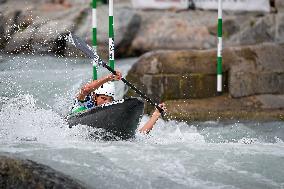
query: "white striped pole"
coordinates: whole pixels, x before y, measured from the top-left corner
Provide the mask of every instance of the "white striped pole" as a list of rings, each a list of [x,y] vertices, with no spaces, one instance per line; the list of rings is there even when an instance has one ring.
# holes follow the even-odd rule
[[[92,45],[96,53],[97,51],[97,24],[96,9],[97,5],[95,4],[97,3],[96,0],[92,0]],[[97,80],[97,69],[96,65],[98,65],[96,61],[94,59],[93,61],[93,80]]]
[[[222,0],[218,0],[218,44],[217,61],[217,92],[222,92]]]
[[[114,63],[115,65],[114,60],[114,26],[113,9],[113,0],[109,0],[109,64],[112,69],[114,69]]]

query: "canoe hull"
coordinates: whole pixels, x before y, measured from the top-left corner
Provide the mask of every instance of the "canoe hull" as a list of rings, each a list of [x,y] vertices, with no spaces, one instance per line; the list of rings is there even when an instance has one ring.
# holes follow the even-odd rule
[[[101,106],[67,117],[67,121],[70,127],[81,124],[82,125],[87,125],[91,127],[97,128],[101,128],[108,132],[116,138],[114,139],[118,139],[126,140],[134,137],[136,132],[137,127],[143,114],[144,106],[144,101],[138,98],[129,98],[121,101],[117,101],[105,106]]]

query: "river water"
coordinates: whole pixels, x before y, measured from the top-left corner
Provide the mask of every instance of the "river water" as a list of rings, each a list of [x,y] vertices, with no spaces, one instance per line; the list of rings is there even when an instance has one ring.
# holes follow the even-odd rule
[[[284,122],[216,122],[212,121],[192,123],[159,120],[150,135],[145,136],[138,133],[133,141],[107,141],[88,139],[88,132],[92,129],[85,126],[80,126],[69,129],[64,119],[80,86],[91,78],[91,64],[89,60],[79,59],[46,57],[6,56],[1,55],[0,60],[0,152],[7,152],[42,163],[73,177],[86,184],[88,188],[121,188],[125,189],[140,188],[166,188],[170,189],[197,188],[243,188],[251,189],[284,188]],[[117,60],[117,67],[125,75],[136,59]],[[117,82],[118,98],[122,98],[125,88],[123,83]],[[146,122],[148,117],[144,115],[140,125]],[[101,70],[100,75],[107,73]]]

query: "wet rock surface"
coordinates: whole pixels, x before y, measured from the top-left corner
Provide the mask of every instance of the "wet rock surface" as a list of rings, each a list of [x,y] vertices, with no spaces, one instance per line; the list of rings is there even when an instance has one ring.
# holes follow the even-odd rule
[[[175,100],[165,101],[169,111],[167,117],[170,119],[174,119],[182,121],[208,121],[212,120],[219,121],[238,120],[245,121],[243,120],[251,121],[249,120],[260,121],[284,121],[284,95],[257,95],[248,97],[240,98],[233,98],[226,94],[225,95],[203,99],[193,99]]]
[[[128,73],[127,79],[131,81],[150,97],[158,102],[164,101],[169,102],[169,109],[171,113],[175,109],[173,114],[176,118],[205,120],[212,119],[228,119],[232,118],[241,119],[282,119],[284,107],[284,100],[282,96],[277,96],[284,94],[284,44],[265,43],[257,45],[225,48],[223,52],[223,93],[227,98],[219,98],[216,89],[216,50],[208,50],[198,51],[194,50],[182,51],[157,51],[148,53],[141,57]],[[257,101],[262,105],[255,108],[245,104],[255,104],[249,101]],[[236,106],[243,110],[240,112],[234,107]],[[135,95],[131,90],[128,95]],[[180,114],[177,112],[185,112],[189,112],[185,114]],[[216,103],[210,105],[211,101]],[[228,103],[224,103],[225,99]],[[192,102],[196,102],[195,106]],[[147,110],[152,108],[147,107]]]
[[[216,50],[205,50],[203,51],[190,50],[186,51],[157,51],[146,54],[139,59],[129,72],[127,78],[132,81],[138,86],[142,86],[143,91],[158,101],[180,99],[213,97],[217,95],[216,90]],[[260,94],[284,94],[284,44],[265,43],[264,44],[249,46],[225,48],[223,52],[223,84],[224,92],[229,93],[233,97],[242,97]]]
[[[127,79],[138,86],[144,92],[157,102],[185,99],[205,99],[217,96],[216,87],[216,65],[217,29],[217,11],[188,10],[182,11],[168,10],[164,11],[150,10],[144,11],[132,9],[130,1],[120,1],[115,3],[114,14],[116,57],[139,56],[146,52],[128,74]],[[223,49],[223,92],[233,98],[244,98],[257,95],[280,95],[284,93],[283,49],[284,35],[284,12],[283,0],[275,0],[273,9],[270,13],[250,12],[231,12],[224,11],[223,18],[223,41],[225,47],[232,47]],[[2,0],[0,8],[0,51],[11,53],[54,54],[69,56],[85,56],[79,51],[59,38],[70,31],[79,36],[88,43],[92,44],[91,28],[92,18],[90,1],[69,0],[64,3],[54,3],[48,0],[34,1]],[[108,7],[100,4],[97,9],[98,31],[98,52],[104,58],[108,57]],[[268,100],[275,103],[272,109],[283,110],[282,103],[277,104],[275,100]],[[267,97],[262,100],[267,102]]]
[[[69,177],[47,166],[37,163],[33,161],[24,159],[20,159],[9,154],[5,154],[1,153],[0,156],[0,188],[5,189],[13,189],[15,188],[20,189],[24,189],[28,188],[33,189],[37,189],[41,188],[42,189],[47,188],[60,189],[64,188],[77,189],[82,189],[86,187]]]
[[[1,39],[0,40],[0,49],[5,52],[12,53],[39,54],[55,54],[71,56],[81,56],[82,54],[77,50],[69,46],[64,42],[60,41],[60,37],[68,32],[74,33],[84,39],[91,45],[92,43],[92,8],[90,2],[82,1],[69,1],[63,4],[57,3],[53,3],[47,0],[37,1],[30,0],[28,1],[24,1],[10,0],[12,1],[3,2],[3,4],[0,8],[0,23],[4,23],[0,26]],[[117,53],[121,56],[129,56],[129,47],[139,28],[141,19],[133,9],[119,4],[116,6],[115,17],[115,40],[118,48]],[[97,9],[98,35],[97,33],[98,45],[98,49],[102,57],[107,57],[108,51],[108,6],[104,5],[99,5]]]
[[[130,2],[116,1],[114,10],[116,57],[138,56],[146,52],[156,50],[208,49],[217,47],[217,11],[187,10],[183,11],[167,10],[163,11],[153,10],[142,11],[133,9]],[[0,26],[0,32],[5,34],[0,48],[6,52],[19,53],[26,52],[43,54],[56,53],[62,55],[82,55],[71,48],[65,49],[67,45],[57,41],[58,37],[68,31],[73,32],[91,44],[92,38],[91,26],[92,20],[91,7],[89,1],[78,1],[74,0],[63,3],[52,3],[48,0],[36,1],[33,0],[25,1],[9,0],[11,1],[3,1],[0,10],[0,22],[5,21],[5,24]],[[282,1],[275,1],[275,7],[276,11],[269,13],[228,12],[224,11],[223,22],[223,32],[224,42],[226,46],[246,45],[255,44],[263,42],[283,42],[284,38],[284,33],[283,5]],[[108,50],[108,7],[100,4],[97,8],[98,36],[97,34],[98,48],[101,55],[107,58]]]
[[[284,9],[284,1],[280,0],[275,0],[274,5],[275,3],[275,7],[277,11],[280,11]]]

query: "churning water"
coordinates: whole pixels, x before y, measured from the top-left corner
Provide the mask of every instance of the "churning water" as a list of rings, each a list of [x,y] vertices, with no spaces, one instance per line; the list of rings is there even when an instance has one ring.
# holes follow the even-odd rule
[[[137,133],[136,139],[129,141],[109,141],[93,140],[87,137],[91,128],[84,126],[79,126],[69,129],[64,119],[80,86],[91,78],[91,64],[89,60],[45,57],[11,57],[5,56],[0,58],[0,152],[9,152],[48,165],[85,183],[90,188],[121,188],[125,189],[140,188],[179,188],[245,188],[249,189],[274,188],[284,189],[284,122],[278,122],[210,122],[188,123],[159,120],[156,126],[148,137]],[[119,69],[125,74],[133,63],[133,58],[117,62]],[[117,88],[120,92],[117,98],[121,98],[125,89],[123,83],[118,82]],[[146,115],[142,117],[141,125],[146,122],[148,117]],[[99,74],[106,74],[102,70]]]

